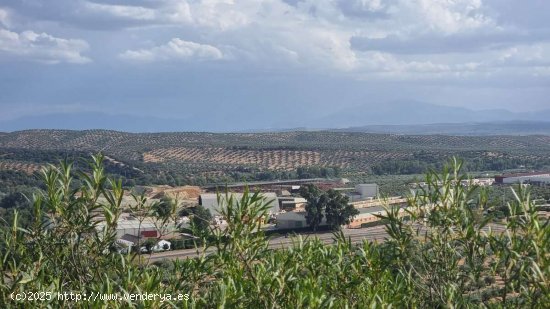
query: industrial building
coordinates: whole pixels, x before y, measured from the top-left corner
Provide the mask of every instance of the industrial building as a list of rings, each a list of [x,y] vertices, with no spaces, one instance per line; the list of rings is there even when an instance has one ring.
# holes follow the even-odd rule
[[[303,211],[294,211],[292,212],[280,213],[276,218],[276,225],[277,229],[291,229],[308,227],[308,225],[305,217],[307,212]],[[358,209],[359,213],[353,219],[347,227],[350,228],[361,228],[362,225],[378,221],[381,219],[376,215],[385,215],[386,213],[384,207],[380,206],[374,206],[376,207],[360,208]],[[399,215],[406,215],[405,208],[406,207],[396,206],[401,208],[399,210]],[[325,216],[319,226],[323,226],[327,225]]]
[[[360,200],[349,203],[353,206],[358,209],[363,208],[380,207],[384,205],[391,206],[406,206],[408,201],[407,198],[399,197],[389,197],[391,198],[381,199],[376,198],[376,199],[371,198],[364,200]]]
[[[375,207],[363,208],[358,209],[359,213],[348,226],[348,228],[361,228],[362,225],[378,221],[381,219],[378,216],[387,214],[383,206],[376,206]],[[406,215],[405,207],[397,206],[399,207],[398,216],[402,216]]]
[[[407,199],[400,197],[394,197],[383,199],[378,198],[379,194],[379,188],[377,184],[359,184],[352,188],[342,188],[339,190],[354,190],[346,194],[350,199],[349,204],[358,210],[359,214],[355,217],[348,227],[353,228],[361,227],[362,224],[380,220],[376,215],[385,214],[384,207],[396,207],[403,208],[407,206]],[[300,207],[291,207],[301,205],[305,206],[307,203],[307,199],[290,197],[287,198],[279,197],[281,201],[281,209],[286,211],[276,215],[276,227],[279,229],[288,229],[308,227],[307,222],[305,217],[306,213],[304,209]],[[326,218],[323,218],[320,226],[326,225]]]
[[[276,217],[276,229],[286,229],[303,228],[308,227],[308,225],[305,217],[306,213],[305,211],[289,211],[291,212],[279,213]],[[321,221],[320,226],[326,225],[326,218],[323,218],[322,223]]]
[[[324,178],[313,178],[309,179],[291,179],[287,180],[265,181],[244,182],[240,182],[229,184],[217,184],[205,186],[202,188],[208,192],[214,192],[222,190],[229,189],[234,192],[241,192],[248,188],[253,189],[257,189],[263,191],[276,190],[280,190],[284,189],[288,190],[292,190],[293,187],[299,189],[300,185],[313,184],[319,185],[318,184],[329,181],[330,182],[336,182],[335,180],[331,180]]]
[[[542,186],[550,186],[550,177],[532,177],[529,182],[531,185]]]
[[[152,219],[147,217],[141,224],[137,218],[131,216],[127,216],[123,217],[121,216],[117,223],[116,231],[117,235],[116,234],[117,239],[121,238],[126,234],[131,235],[135,237],[145,237],[145,238],[158,236],[158,232]],[[100,220],[97,225],[97,229],[103,229],[105,222]]]
[[[472,185],[477,186],[491,186],[495,181],[495,179],[491,178],[472,178],[470,179],[465,179],[460,181],[461,185],[467,187]],[[413,191],[417,191],[417,192],[427,188],[428,187],[428,183],[424,182],[420,182],[416,183],[410,183],[409,186]],[[438,181],[434,183],[438,185],[440,185],[444,184],[442,183],[444,182]]]
[[[283,196],[279,196],[278,199],[279,205],[279,209],[282,210],[288,211],[297,209],[302,208],[304,208],[307,203],[306,199],[301,197]]]
[[[490,178],[473,178],[475,179],[462,180],[461,183],[464,186],[474,185],[477,186],[490,186],[494,183],[494,179]]]
[[[159,230],[159,226],[155,224],[154,219],[149,217],[144,219],[141,223],[137,218],[127,214],[120,217],[117,222],[116,233],[117,243],[122,244],[137,243],[139,239],[144,240],[150,238],[165,238],[165,236],[174,234],[174,232],[178,232],[178,227],[187,225],[187,222],[170,223]],[[102,230],[105,225],[105,221],[100,220],[95,229]]]
[[[378,197],[379,193],[379,188],[377,184],[357,184],[355,188],[355,190],[356,191],[348,193],[351,202],[370,199],[374,199]]]
[[[550,173],[544,172],[536,172],[534,173],[508,174],[501,175],[499,176],[495,176],[495,184],[513,184],[520,183],[543,182],[550,182]]]
[[[204,193],[199,196],[199,204],[210,211],[212,215],[216,216],[220,214],[221,206],[218,202],[218,194],[214,193]],[[270,214],[274,214],[279,212],[279,202],[276,193],[272,192],[262,192],[261,195],[263,196],[269,207],[268,212]],[[235,199],[239,200],[243,197],[243,193],[229,193],[229,195],[232,195]],[[226,199],[226,195],[221,193],[220,198],[221,205],[225,205]]]

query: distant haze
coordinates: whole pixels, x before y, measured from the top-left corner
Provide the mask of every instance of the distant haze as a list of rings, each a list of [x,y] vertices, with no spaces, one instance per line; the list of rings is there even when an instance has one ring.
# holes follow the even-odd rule
[[[28,116],[17,119],[0,122],[0,131],[13,131],[29,129],[103,129],[133,132],[167,132],[190,131],[231,132],[254,132],[296,129],[302,130],[315,129],[341,129],[348,128],[352,131],[371,132],[398,133],[487,135],[498,134],[550,134],[550,109],[533,112],[512,112],[505,110],[490,110],[476,111],[465,108],[442,106],[417,102],[392,102],[391,104],[380,106],[369,104],[342,109],[331,114],[319,116],[314,113],[267,114],[259,112],[248,118],[239,115],[240,111],[225,114],[205,113],[200,117],[182,118],[160,118],[149,116],[136,116],[121,114],[110,114],[94,112],[79,112],[50,114],[42,116]],[[449,124],[445,126],[424,126],[428,124]]]
[[[98,128],[145,132],[152,131],[236,131],[296,128],[338,128],[374,125],[410,125],[434,123],[521,121],[548,121],[550,105],[550,1],[534,0],[425,0],[421,1],[399,0],[275,0],[257,1],[93,0],[9,1],[0,3],[0,131],[34,128],[62,128],[77,129]]]

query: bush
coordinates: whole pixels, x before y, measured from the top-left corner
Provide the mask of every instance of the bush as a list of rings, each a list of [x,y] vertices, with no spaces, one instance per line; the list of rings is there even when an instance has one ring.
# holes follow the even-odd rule
[[[172,248],[174,250],[184,249],[185,247],[185,240],[179,239],[171,239],[167,241],[171,242]]]
[[[32,303],[31,307],[57,307],[162,308],[168,307],[187,308],[223,307],[230,308],[377,308],[510,307],[548,308],[550,304],[549,226],[538,215],[527,191],[521,188],[514,193],[516,200],[508,205],[510,215],[506,221],[507,233],[485,232],[489,218],[479,218],[474,211],[482,206],[475,201],[476,188],[465,188],[459,185],[462,179],[460,162],[455,161],[440,174],[430,173],[426,176],[427,187],[409,199],[409,220],[404,220],[397,209],[389,209],[384,217],[388,238],[386,242],[354,244],[340,232],[334,234],[335,244],[328,246],[317,238],[299,239],[286,249],[271,250],[267,239],[261,229],[261,221],[268,209],[266,201],[259,193],[245,192],[240,200],[226,194],[222,213],[228,224],[224,230],[214,229],[210,235],[203,237],[196,247],[198,257],[174,261],[165,261],[149,265],[138,264],[139,255],[122,255],[109,250],[113,243],[122,194],[121,183],[108,179],[103,172],[100,155],[91,161],[92,173],[82,176],[81,187],[71,190],[72,172],[71,165],[51,166],[42,173],[47,189],[34,197],[35,220],[27,229],[19,229],[17,214],[12,225],[2,230],[0,246],[2,275],[0,279],[0,307],[5,308],[30,306],[27,302],[13,300],[9,295],[25,292],[128,293],[189,294],[189,299],[162,302],[158,299],[129,302],[97,300],[77,302],[56,298]],[[106,218],[102,226],[95,219],[98,213]],[[105,198],[106,204],[96,203],[99,197]]]

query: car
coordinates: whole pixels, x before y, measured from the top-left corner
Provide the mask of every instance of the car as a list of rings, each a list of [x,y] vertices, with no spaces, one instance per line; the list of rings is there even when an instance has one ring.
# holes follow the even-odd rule
[[[149,253],[149,249],[148,251],[147,247],[143,246],[140,248],[140,253]]]
[[[162,240],[160,241],[149,249],[145,246],[142,246],[140,249],[140,253],[144,253],[159,252],[167,251],[171,249],[171,243],[165,240]]]

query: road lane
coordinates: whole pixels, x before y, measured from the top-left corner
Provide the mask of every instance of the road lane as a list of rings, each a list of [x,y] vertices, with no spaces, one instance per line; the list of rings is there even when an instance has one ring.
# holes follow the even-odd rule
[[[302,234],[287,237],[281,236],[270,238],[268,248],[271,249],[280,249],[292,247],[294,243],[298,241],[298,236],[305,240],[317,238],[326,244],[334,244],[334,235],[330,232],[318,232],[320,233]],[[359,229],[343,229],[343,232],[346,237],[351,239],[351,242],[355,244],[360,243],[364,240],[371,242],[384,242],[388,235],[385,230],[385,226],[377,226],[375,227]],[[160,261],[166,259],[173,260],[199,256],[196,249],[183,249],[157,253],[147,256],[143,256],[151,262]],[[502,233],[505,229],[504,225],[496,224],[490,224],[482,230],[488,232],[490,228],[493,232]],[[425,229],[419,225],[419,235],[423,235]],[[206,250],[207,254],[214,252],[216,249],[211,247]]]

